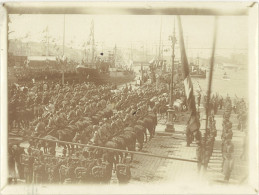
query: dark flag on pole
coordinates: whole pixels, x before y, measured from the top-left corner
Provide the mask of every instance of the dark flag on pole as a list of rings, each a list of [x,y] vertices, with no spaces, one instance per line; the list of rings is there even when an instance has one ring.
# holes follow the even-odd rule
[[[189,130],[192,132],[198,131],[200,127],[200,123],[198,118],[197,117],[196,108],[195,99],[193,91],[193,86],[189,72],[188,60],[187,59],[184,43],[182,25],[180,16],[177,16],[178,20],[179,30],[179,36],[180,40],[179,40],[181,56],[182,70],[184,80],[184,84],[186,97],[186,101],[188,110],[191,111],[190,120],[189,118],[188,124]]]

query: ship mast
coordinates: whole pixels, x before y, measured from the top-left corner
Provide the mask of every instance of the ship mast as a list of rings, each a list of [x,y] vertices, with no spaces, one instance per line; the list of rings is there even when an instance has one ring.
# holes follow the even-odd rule
[[[63,27],[63,47],[62,56],[64,56],[65,52],[65,15],[64,13]]]
[[[133,50],[132,41],[131,43],[131,48],[130,53],[130,57],[131,69],[133,68]]]
[[[133,62],[133,50],[132,41],[131,44],[131,59]]]
[[[161,55],[161,42],[162,28],[162,18],[161,16],[160,29],[160,34],[159,45],[159,49],[158,53],[159,51],[158,57],[159,63],[160,61],[162,56]]]
[[[62,59],[62,66],[63,64],[62,71],[62,85],[64,85],[64,78],[65,80],[64,75],[64,70],[65,56],[65,15],[64,13],[63,26],[63,44]]]
[[[198,69],[200,69],[199,62],[199,53],[197,59]]]
[[[117,47],[115,43],[114,52],[114,60],[113,58],[114,63],[114,67],[116,67],[116,61]]]
[[[50,38],[49,34],[48,25],[45,30],[42,32],[45,32],[45,37],[44,35],[45,41],[44,39],[45,51],[45,56],[48,56],[49,54],[49,38]],[[22,50],[22,44],[21,46],[21,52]]]
[[[94,36],[94,22],[92,19],[90,33],[90,38],[92,47],[92,51],[90,52],[92,52],[91,57],[91,62],[93,65],[94,61],[94,53],[95,55],[94,47],[95,43]]]
[[[47,35],[47,56],[49,56],[49,32],[47,27],[47,33],[46,31]]]

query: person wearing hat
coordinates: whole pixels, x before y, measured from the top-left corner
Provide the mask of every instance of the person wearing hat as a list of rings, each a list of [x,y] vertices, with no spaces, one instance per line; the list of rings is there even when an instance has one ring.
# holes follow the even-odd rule
[[[221,134],[222,144],[222,151],[223,161],[222,166],[223,168],[224,160],[224,156],[223,151],[226,143],[225,142],[230,139],[231,141],[233,134],[233,133],[231,129],[232,127],[232,123],[228,120],[230,119],[226,118],[223,121],[223,125],[222,123],[223,128],[222,135]]]
[[[11,179],[16,178],[15,163],[15,158],[13,149],[10,145],[8,148],[8,162],[9,178]]]
[[[226,139],[223,150],[223,174],[225,175],[224,180],[228,182],[230,178],[232,170],[233,170],[234,164],[233,154],[234,152],[234,145],[231,141],[231,139]]]
[[[198,162],[197,163],[197,169],[199,173],[201,169],[201,167],[202,163],[203,165],[204,152],[205,146],[204,148],[205,142],[205,140],[203,136],[202,138],[201,132],[198,130],[195,134],[195,138],[197,146],[196,149],[196,157]]]
[[[41,100],[37,93],[36,92],[34,99],[34,116],[38,116],[39,109],[39,105],[41,101]]]
[[[95,130],[99,128],[98,127],[94,125],[93,128],[94,132],[93,136],[90,140],[91,143],[93,143],[93,145],[98,145],[98,130]]]
[[[24,149],[25,148],[23,148],[18,145],[14,145],[13,152],[14,152],[14,156],[18,172],[19,176],[20,179],[24,179],[24,168],[22,164],[21,163],[21,155],[25,154]]]
[[[37,184],[41,184],[42,182],[44,171],[44,165],[39,161],[41,160],[35,159],[35,160],[33,164],[33,173],[34,171],[33,178],[34,176],[33,181]]]
[[[35,132],[39,134],[44,134],[46,129],[46,126],[41,117],[38,117],[39,121],[36,126],[35,128]]]
[[[34,157],[32,155],[32,150],[30,147],[27,149],[28,155],[29,156],[26,162],[25,163],[24,168],[24,172],[26,183],[29,184],[32,182],[33,178],[33,169]]]

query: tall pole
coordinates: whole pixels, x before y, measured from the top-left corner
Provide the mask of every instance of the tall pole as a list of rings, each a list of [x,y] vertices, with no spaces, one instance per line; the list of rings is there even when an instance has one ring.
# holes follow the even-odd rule
[[[114,52],[114,60],[113,58],[114,63],[114,67],[116,67],[116,61],[117,47],[115,43]]]
[[[145,44],[145,53],[146,63],[148,61],[147,52],[147,41]]]
[[[92,44],[91,42],[92,46],[92,56],[91,63],[94,63],[94,51],[95,53],[94,49],[94,45],[95,47],[94,43],[95,45],[94,34],[94,21],[92,20],[91,28],[91,32]],[[103,45],[102,46],[103,48]]]
[[[64,57],[65,49],[65,15],[64,13],[63,26],[63,50],[62,54]]]
[[[205,136],[205,140],[206,142],[208,131],[208,118],[210,114],[209,112],[210,110],[209,105],[210,101],[211,89],[213,73],[214,65],[214,60],[216,44],[217,32],[217,17],[215,17],[214,25],[215,25],[214,29],[213,44],[212,52],[211,57],[210,66],[210,70],[208,84],[208,88],[206,104],[207,104],[206,109],[206,121],[205,132],[206,130]]]
[[[206,157],[207,139],[209,133],[208,126],[208,118],[210,114],[209,112],[210,110],[210,106],[209,108],[210,102],[211,89],[213,73],[214,65],[214,60],[216,44],[217,36],[217,17],[215,17],[214,25],[214,29],[213,44],[211,57],[210,64],[210,70],[208,82],[208,88],[206,104],[207,104],[206,109],[206,119],[205,128],[204,141],[202,146],[203,148],[203,158],[205,158]],[[207,169],[207,164],[203,164],[204,168],[205,173]]]
[[[133,62],[133,52],[132,41],[131,44],[131,59]]]
[[[172,67],[171,74],[170,91],[169,107],[168,112],[168,120],[167,122],[165,131],[169,132],[173,132],[175,131],[174,126],[174,112],[173,105],[174,101],[173,94],[173,85],[174,71],[174,67],[175,51],[176,38],[175,33],[175,20],[174,23],[173,36],[171,36],[172,46]]]
[[[158,53],[159,51],[158,55],[158,59],[160,63],[161,57],[161,41],[162,27],[162,18],[161,16],[160,29],[160,33],[159,46],[159,50]]]
[[[62,85],[64,85],[64,63],[65,57],[64,59],[65,55],[64,57],[65,53],[65,15],[64,13],[63,26],[63,46],[62,59],[63,57],[62,63],[62,67],[63,65],[62,70]]]
[[[49,56],[49,32],[47,27],[47,56]]]
[[[189,43],[188,40],[188,33],[186,36],[186,53],[187,57],[189,56],[188,53],[189,55],[188,50],[189,52],[188,43]]]

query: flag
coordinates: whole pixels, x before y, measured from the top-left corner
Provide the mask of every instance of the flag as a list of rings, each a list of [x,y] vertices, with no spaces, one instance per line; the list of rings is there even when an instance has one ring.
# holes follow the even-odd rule
[[[180,40],[179,41],[181,56],[182,71],[184,80],[184,84],[186,97],[186,101],[188,110],[191,111],[190,117],[188,122],[189,130],[193,132],[199,130],[200,124],[199,120],[197,117],[196,108],[195,99],[193,91],[193,86],[189,72],[189,67],[185,49],[183,36],[183,32],[182,27],[181,20],[180,16],[177,16],[178,20],[179,30],[179,36]]]

